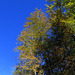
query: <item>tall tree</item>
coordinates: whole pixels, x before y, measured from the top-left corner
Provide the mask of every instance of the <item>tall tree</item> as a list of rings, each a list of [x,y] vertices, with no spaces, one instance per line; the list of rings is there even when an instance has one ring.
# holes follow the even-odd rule
[[[48,8],[47,13],[48,13],[50,17],[49,16],[49,20],[51,24],[51,34],[53,34],[48,36],[51,38],[47,38],[46,41],[46,46],[40,46],[45,48],[43,48],[39,51],[42,51],[42,49],[46,49],[43,51],[47,51],[45,52],[40,52],[43,53],[43,58],[45,55],[44,61],[45,59],[45,72],[47,69],[47,73],[45,74],[50,75],[55,72],[58,75],[59,69],[61,74],[66,74],[68,75],[70,71],[71,72],[73,72],[70,74],[74,74],[74,67],[75,55],[74,57],[75,53],[75,47],[74,49],[75,43],[74,39],[75,35],[74,36],[75,32],[75,20],[74,18],[75,14],[73,10],[75,9],[74,6],[75,1],[73,0],[49,0],[50,4],[51,5],[45,5],[48,7],[47,10]],[[48,43],[47,41],[48,39]]]
[[[42,61],[41,57],[36,54],[37,50],[37,46],[39,45],[37,45],[40,38],[41,37],[45,37],[46,33],[49,29],[50,27],[50,23],[47,22],[47,16],[45,16],[45,14],[40,10],[36,9],[36,11],[30,14],[32,15],[28,17],[30,18],[27,18],[26,26],[25,24],[24,26],[25,28],[21,33],[20,37],[18,39],[20,43],[20,46],[17,47],[18,50],[20,50],[20,57],[21,63],[20,63],[22,68],[26,70],[32,70],[34,73],[36,75],[37,71],[39,74],[39,75],[43,72],[42,68],[40,66],[42,62]],[[38,70],[39,68],[39,72]]]
[[[47,0],[45,1],[49,1],[49,5],[47,4],[46,3],[47,8],[47,12],[48,16],[46,16],[41,10],[35,9],[37,10],[33,13],[31,13],[31,17],[30,15],[27,19],[26,25],[24,25],[25,29],[21,32],[21,34],[18,39],[20,44],[19,45],[17,48],[19,50],[20,50],[20,67],[24,70],[29,70],[31,73],[31,70],[34,74],[35,75],[38,73],[38,75],[44,74],[47,75],[74,75],[75,53],[75,22],[75,9],[74,5],[75,1],[73,0]]]

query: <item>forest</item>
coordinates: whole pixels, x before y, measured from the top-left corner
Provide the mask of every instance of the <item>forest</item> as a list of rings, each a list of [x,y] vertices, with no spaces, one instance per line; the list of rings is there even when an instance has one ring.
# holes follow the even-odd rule
[[[20,54],[19,57],[20,61],[19,62],[17,66],[16,64],[16,69],[13,75],[75,75],[75,0],[45,0],[47,1],[46,8],[46,12],[43,12],[42,9],[37,9],[33,12],[32,12],[25,23],[24,28],[17,40],[18,44],[19,44],[16,49]]]

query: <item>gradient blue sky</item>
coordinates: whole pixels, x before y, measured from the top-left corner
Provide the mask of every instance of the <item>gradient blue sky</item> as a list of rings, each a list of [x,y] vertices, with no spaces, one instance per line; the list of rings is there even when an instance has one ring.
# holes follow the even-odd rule
[[[16,43],[17,42],[16,39],[20,33],[23,29],[23,26],[25,22],[27,17],[29,16],[31,12],[33,12],[35,8],[39,8],[38,9],[42,8],[44,10],[45,5],[44,4],[46,3],[45,0],[0,0],[0,75],[12,75],[12,74],[14,70],[14,68],[13,68],[17,63],[17,59],[18,53],[16,53],[14,52],[14,48],[17,46]]]

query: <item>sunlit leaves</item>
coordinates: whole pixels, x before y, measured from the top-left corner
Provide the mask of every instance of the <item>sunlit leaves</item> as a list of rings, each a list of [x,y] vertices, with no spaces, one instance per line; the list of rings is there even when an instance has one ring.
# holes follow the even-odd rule
[[[53,74],[60,75],[60,74],[64,75],[68,75],[70,70],[70,73],[72,70],[72,73],[74,69],[75,53],[75,47],[74,49],[75,43],[75,23],[74,2],[75,4],[74,0],[45,0],[50,2],[49,6],[48,4],[46,4],[47,8],[47,12],[48,16],[47,16],[40,10],[36,9],[36,11],[30,14],[29,18],[28,16],[26,23],[25,21],[24,29],[21,33],[18,39],[20,43],[18,47],[17,48],[20,52],[20,58],[21,62],[20,65],[23,70],[26,69],[24,70],[34,71],[32,72],[36,75],[36,73],[37,71],[39,75],[41,75],[41,73],[48,75]],[[72,74],[71,72],[70,74]]]

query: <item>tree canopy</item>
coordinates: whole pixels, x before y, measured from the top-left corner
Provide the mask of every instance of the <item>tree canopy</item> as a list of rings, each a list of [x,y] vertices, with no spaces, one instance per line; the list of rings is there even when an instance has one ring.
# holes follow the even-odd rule
[[[73,0],[45,0],[50,3],[46,4],[47,7],[46,14],[40,10],[36,9],[36,11],[32,13],[31,14],[27,19],[27,20],[24,26],[24,30],[23,30],[18,38],[19,44],[18,48],[16,49],[20,51],[20,62],[18,67],[19,68],[15,70],[14,74],[19,75],[25,75],[25,73],[29,72],[30,74],[31,75],[37,75],[35,74],[42,75],[74,75],[75,71],[74,72],[75,62],[75,1]]]

